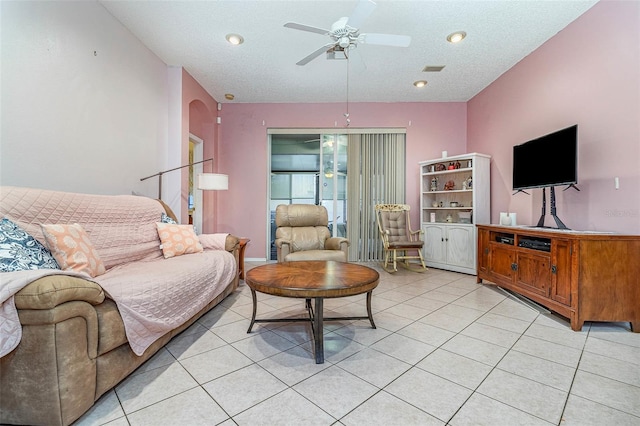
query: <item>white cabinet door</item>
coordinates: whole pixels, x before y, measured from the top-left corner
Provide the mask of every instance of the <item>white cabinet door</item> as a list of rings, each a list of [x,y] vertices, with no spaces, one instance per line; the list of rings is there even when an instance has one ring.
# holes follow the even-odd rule
[[[426,224],[423,225],[424,235],[424,256],[426,261],[433,262],[446,262],[446,248],[445,244],[446,232],[444,226]]]
[[[473,231],[474,233],[474,228],[467,226],[449,226],[445,238],[447,250],[447,261],[449,264],[473,268],[475,267],[474,256],[473,256],[475,247]]]

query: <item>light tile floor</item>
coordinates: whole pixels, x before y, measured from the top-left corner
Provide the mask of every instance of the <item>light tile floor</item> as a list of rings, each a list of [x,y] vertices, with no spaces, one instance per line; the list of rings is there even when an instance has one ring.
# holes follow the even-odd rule
[[[309,325],[301,323],[258,323],[251,334],[246,334],[252,309],[250,290],[242,281],[238,290],[176,338],[117,387],[102,397],[76,425],[336,425],[640,425],[640,335],[630,332],[628,323],[587,323],[581,332],[573,332],[565,319],[533,309],[491,285],[478,285],[474,276],[433,269],[423,273],[400,270],[393,275],[379,269],[381,278],[372,302],[377,329],[372,329],[367,321],[325,322],[325,364],[315,365]],[[258,294],[258,317],[304,315],[303,301]],[[362,315],[366,313],[364,296],[325,300],[325,315]],[[248,269],[258,264],[247,262]]]

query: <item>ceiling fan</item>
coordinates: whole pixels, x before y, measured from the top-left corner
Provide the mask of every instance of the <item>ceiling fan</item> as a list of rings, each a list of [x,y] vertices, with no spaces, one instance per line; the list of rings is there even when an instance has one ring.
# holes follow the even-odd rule
[[[343,52],[348,59],[348,51],[357,47],[358,44],[367,44],[400,47],[408,47],[411,41],[411,37],[404,35],[361,33],[359,27],[373,11],[377,5],[371,0],[361,0],[358,4],[350,17],[343,17],[339,19],[332,25],[330,30],[320,28],[292,22],[285,23],[283,27],[304,31],[311,32],[329,36],[332,41],[321,47],[298,62],[297,65],[303,66],[323,53],[328,52]]]

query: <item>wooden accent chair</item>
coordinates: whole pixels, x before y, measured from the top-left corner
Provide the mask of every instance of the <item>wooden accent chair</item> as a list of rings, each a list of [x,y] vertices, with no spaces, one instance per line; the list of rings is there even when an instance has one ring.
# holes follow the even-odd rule
[[[275,222],[277,227],[275,243],[277,251],[277,261],[329,260],[347,262],[347,253],[349,242],[346,238],[338,237],[331,237],[328,227],[328,214],[325,207],[311,204],[292,204],[290,205],[277,205],[276,210]]]
[[[422,254],[423,243],[419,235],[424,232],[421,230],[412,231],[410,223],[410,206],[405,204],[379,204],[375,206],[378,227],[384,248],[384,269],[388,272],[392,273],[397,271],[397,260],[402,261],[403,266],[409,269],[422,272],[427,270]],[[417,262],[410,263],[410,260],[418,260],[420,265],[417,269]],[[408,252],[416,252],[416,255],[409,255]],[[390,267],[391,259],[392,258],[392,267]]]

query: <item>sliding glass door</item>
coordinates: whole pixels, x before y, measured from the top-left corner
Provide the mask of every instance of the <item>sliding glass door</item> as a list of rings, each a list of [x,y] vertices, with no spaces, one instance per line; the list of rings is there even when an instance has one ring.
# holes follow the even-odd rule
[[[271,260],[276,260],[275,239],[275,211],[278,204],[317,204],[326,207],[329,217],[329,227],[333,236],[347,237],[350,242],[349,261],[381,261],[383,252],[375,217],[375,205],[387,203],[405,203],[405,129],[359,129],[360,133],[341,134],[330,129],[313,133],[298,134],[295,130],[283,130],[281,134],[275,129],[269,129],[270,162],[270,225],[268,239]]]
[[[322,162],[322,171],[320,174],[320,180],[319,195],[321,200],[321,204],[327,209],[329,217],[329,226],[333,236],[346,237],[347,211],[347,182],[347,135],[337,134],[326,134],[322,136],[321,154]]]
[[[329,217],[329,228],[334,236],[346,236],[346,224],[347,210],[346,195],[347,157],[347,136],[330,134],[282,134],[272,133],[270,137],[270,197],[269,258],[276,261],[275,236],[275,209],[280,204],[311,204],[322,205],[327,209]]]

